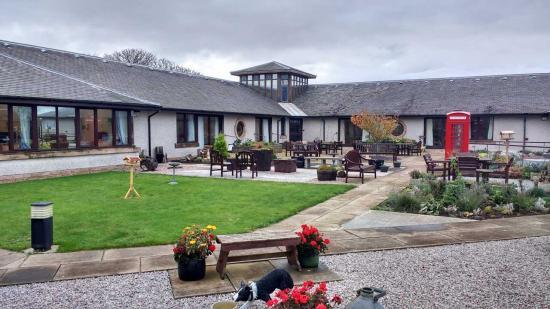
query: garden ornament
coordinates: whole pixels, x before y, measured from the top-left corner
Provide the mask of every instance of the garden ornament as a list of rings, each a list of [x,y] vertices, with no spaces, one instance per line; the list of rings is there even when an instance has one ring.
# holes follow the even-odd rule
[[[357,291],[357,297],[350,303],[344,308],[349,309],[383,309],[383,306],[377,301],[382,297],[386,295],[386,291],[378,288],[368,287],[364,287]]]
[[[266,302],[271,299],[270,294],[276,289],[283,290],[292,288],[294,284],[293,280],[288,272],[282,269],[275,269],[256,282],[251,281],[247,284],[241,281],[241,286],[233,298],[235,302],[244,301],[245,303],[240,307],[241,309],[248,308],[250,302],[260,299]]]

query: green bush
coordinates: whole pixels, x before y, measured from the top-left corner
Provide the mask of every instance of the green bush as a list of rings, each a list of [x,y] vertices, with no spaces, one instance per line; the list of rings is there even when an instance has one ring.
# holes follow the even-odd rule
[[[446,185],[445,181],[441,180],[433,180],[429,182],[431,188],[431,192],[434,197],[434,198],[439,200],[442,199],[443,196],[445,191]]]
[[[490,197],[494,202],[495,204],[500,205],[508,204],[512,202],[513,202],[513,200],[518,194],[517,188],[516,188],[515,184],[510,184],[512,185],[499,186],[495,186],[493,189],[493,193]]]
[[[409,174],[412,179],[419,179],[421,178],[423,173],[418,170],[414,170],[409,173]]]
[[[512,200],[513,203],[518,212],[529,212],[533,209],[535,201],[535,198],[525,193],[518,193]]]
[[[224,134],[221,133],[217,135],[214,142],[213,149],[219,153],[224,157],[222,158],[227,158],[228,156],[228,145],[225,139]]]
[[[406,191],[395,193],[391,193],[387,200],[387,204],[392,210],[397,211],[409,212],[414,213],[418,213],[421,207],[420,201],[410,192]]]
[[[543,189],[536,187],[533,188],[527,191],[527,194],[532,197],[537,197],[535,198],[541,197],[541,198],[545,196],[545,193]]]
[[[443,208],[443,205],[438,201],[432,198],[432,199],[428,201],[421,204],[421,208],[419,211],[420,214],[435,215],[439,215]]]
[[[459,211],[463,211],[472,212],[476,209],[481,207],[487,198],[487,194],[483,186],[473,185],[472,187],[464,191],[457,199],[455,204]]]
[[[444,206],[454,205],[456,202],[465,191],[466,190],[466,186],[464,181],[462,177],[457,177],[457,179],[453,181],[448,182],[445,186],[445,188],[442,199],[442,202]]]

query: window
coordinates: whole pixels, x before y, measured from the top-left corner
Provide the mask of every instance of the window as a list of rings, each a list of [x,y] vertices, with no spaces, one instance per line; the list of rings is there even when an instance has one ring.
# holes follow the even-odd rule
[[[281,94],[280,101],[283,102],[287,102],[288,100],[288,75],[282,73],[280,83],[281,90]]]
[[[56,148],[67,149],[67,148],[72,149],[76,148],[76,140],[75,117],[76,115],[75,108],[63,107],[58,107],[58,121],[59,129],[58,127],[59,135],[58,133],[59,138],[58,143]]]
[[[282,135],[286,136],[286,118],[282,117],[284,118],[281,118],[280,123],[280,128],[281,132],[280,135]]]
[[[405,125],[402,121],[398,120],[397,125],[391,133],[392,135],[396,137],[400,137],[404,135],[405,133]]]
[[[97,138],[99,147],[108,147],[113,145],[113,126],[112,117],[113,115],[112,110],[104,109],[98,109],[97,112]]]
[[[38,132],[38,141],[40,150],[44,150],[53,149],[57,147],[57,114],[56,107],[50,106],[37,106]]]
[[[191,114],[177,114],[177,143],[189,143],[196,142],[197,138],[196,139],[195,120],[195,115]]]
[[[32,134],[31,136],[32,128],[32,108],[27,106],[13,106],[13,150],[27,150],[31,149],[32,145]]]
[[[223,132],[223,117],[219,116],[197,116],[197,136],[199,147],[203,147],[206,145],[213,145],[216,135]]]
[[[115,144],[118,145],[128,145],[129,141],[128,136],[129,127],[128,129],[128,118],[129,114],[128,111],[115,111]]]
[[[243,139],[245,136],[245,124],[242,120],[238,120],[236,123],[235,128],[235,134],[238,139]]]
[[[472,116],[471,119],[471,137],[470,135],[471,140],[493,140],[493,116]]]
[[[5,152],[9,151],[9,139],[10,141],[9,134],[8,113],[8,105],[6,104],[0,104],[0,152]]]
[[[271,142],[271,118],[257,118],[256,121],[256,140],[258,141]]]
[[[80,109],[80,115],[79,119],[80,125],[80,146],[85,147],[90,147],[95,146],[95,131],[94,110],[88,109]]]

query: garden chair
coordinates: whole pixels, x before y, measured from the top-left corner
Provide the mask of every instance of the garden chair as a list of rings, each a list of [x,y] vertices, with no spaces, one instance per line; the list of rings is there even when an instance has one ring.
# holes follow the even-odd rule
[[[497,169],[476,169],[476,182],[480,183],[479,182],[480,174],[482,177],[482,181],[484,182],[488,182],[489,178],[489,176],[503,176],[505,180],[505,184],[508,184],[510,167],[512,166],[513,162],[513,158],[512,156],[507,163],[494,163],[492,164],[500,165],[502,166],[501,167]]]
[[[232,163],[228,162],[226,162],[223,156],[218,152],[212,149],[210,151],[210,176],[212,176],[213,172],[214,171],[220,171],[222,178],[224,172],[229,172],[229,166],[232,166]],[[219,169],[215,168],[213,168],[219,165]],[[231,172],[232,176],[233,174],[233,169]]]
[[[431,174],[436,175],[436,172],[442,172],[442,176],[444,180],[447,178],[447,173],[449,169],[447,165],[448,162],[444,160],[433,160],[431,156],[431,154],[427,153],[423,155],[424,160],[426,164],[426,172]]]
[[[458,170],[459,170],[462,176],[472,176],[472,177],[476,175],[476,170],[480,168],[480,163],[477,157],[475,156],[469,155],[465,155],[467,156],[459,156],[457,159]]]
[[[241,152],[237,153],[234,162],[233,170],[235,171],[235,177],[242,177],[242,170],[246,170],[248,166],[249,167],[253,178],[258,176],[258,169],[254,153],[246,151]]]
[[[345,180],[346,184],[348,182],[348,178],[361,178],[361,183],[364,184],[364,173],[373,173],[375,178],[377,177],[376,172],[376,167],[369,165],[365,165],[361,162],[368,159],[363,158],[360,153],[356,150],[351,150],[344,156],[343,165],[344,163]],[[350,176],[350,172],[359,173],[359,176]]]

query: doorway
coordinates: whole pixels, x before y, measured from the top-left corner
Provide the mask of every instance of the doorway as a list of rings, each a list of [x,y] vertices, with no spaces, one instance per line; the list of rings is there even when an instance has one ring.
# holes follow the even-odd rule
[[[302,141],[303,137],[303,120],[298,118],[290,118],[289,121],[289,140],[292,142],[298,141]]]
[[[446,118],[425,118],[425,123],[424,127],[425,135],[425,144],[427,148],[439,149],[443,149],[445,146],[445,130]]]

